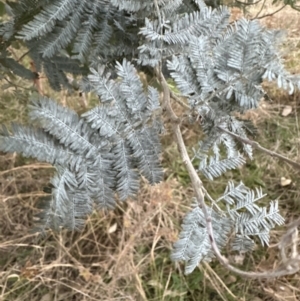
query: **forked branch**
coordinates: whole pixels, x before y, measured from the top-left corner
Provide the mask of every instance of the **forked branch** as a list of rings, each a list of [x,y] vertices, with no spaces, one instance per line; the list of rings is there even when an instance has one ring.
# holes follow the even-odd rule
[[[282,155],[261,146],[258,142],[251,140],[247,138],[242,137],[232,132],[227,130],[220,126],[218,126],[218,129],[228,134],[245,144],[251,145],[252,147],[264,152],[272,157],[276,157],[286,162],[296,169],[300,170],[300,164]]]

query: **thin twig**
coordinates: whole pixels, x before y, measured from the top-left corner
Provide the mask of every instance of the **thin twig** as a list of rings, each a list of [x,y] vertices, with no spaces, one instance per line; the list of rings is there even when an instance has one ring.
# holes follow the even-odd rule
[[[287,6],[286,4],[279,9],[271,13],[264,15],[263,15],[259,17],[258,16],[260,14],[256,14],[258,15],[254,18],[251,20],[256,19],[261,19],[272,16],[280,11],[286,7]]]
[[[0,196],[1,200],[3,203],[11,199],[19,198],[23,198],[21,199],[28,197],[38,197],[36,196],[41,197],[50,195],[46,193],[37,192],[35,193],[20,193],[15,195],[4,197],[1,195]]]
[[[163,89],[163,97],[164,99],[163,104],[165,107],[172,122],[178,124],[180,123],[180,119],[177,116],[173,110],[171,106],[170,99],[170,90],[166,81],[162,73],[162,71],[161,73],[158,67],[156,68],[155,69],[155,73],[156,73],[159,80],[161,81]],[[168,97],[168,101],[165,100],[166,94]]]
[[[190,109],[190,106],[188,105],[179,98],[174,92],[170,91],[170,95],[172,99],[173,99],[183,107],[187,109]]]
[[[238,3],[244,6],[250,6],[255,5],[262,1],[263,0],[259,0],[255,2],[250,3],[249,1],[249,3],[240,1],[238,0],[236,0],[236,3]]]
[[[260,13],[261,13],[266,2],[266,0],[264,0],[264,1],[260,9],[256,15],[253,19],[257,19]]]
[[[158,17],[159,25],[162,26],[161,15],[157,0],[154,0],[154,4]],[[159,29],[162,31],[162,27]],[[160,33],[162,34],[162,32]]]
[[[26,169],[34,169],[49,168],[54,169],[54,167],[52,165],[48,164],[40,163],[42,164],[33,164],[20,166],[16,167],[0,172],[0,176],[4,176],[3,175],[14,171]]]
[[[22,55],[17,61],[20,62],[22,61],[24,57],[30,53],[31,49],[29,50]]]
[[[8,82],[8,83],[16,88],[20,88],[21,89],[32,91],[32,89],[24,87],[24,86],[19,85],[12,82],[8,79],[5,77],[3,77],[4,80]]]
[[[286,162],[296,169],[300,170],[300,164],[282,155],[270,150],[263,147],[257,142],[240,136],[227,130],[220,126],[217,128],[244,143],[252,146],[252,147],[262,151],[273,157],[276,157]]]

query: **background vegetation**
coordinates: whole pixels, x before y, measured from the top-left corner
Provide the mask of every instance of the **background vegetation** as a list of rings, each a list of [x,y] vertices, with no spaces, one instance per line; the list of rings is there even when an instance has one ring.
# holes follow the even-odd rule
[[[300,299],[300,274],[270,281],[246,280],[228,272],[217,263],[201,266],[191,275],[184,277],[181,266],[175,266],[169,258],[171,248],[178,235],[180,221],[187,210],[192,194],[187,173],[180,159],[172,137],[167,134],[163,137],[164,151],[163,161],[166,181],[151,188],[145,183],[137,198],[108,213],[96,212],[89,218],[82,233],[63,232],[59,235],[50,233],[41,238],[31,233],[39,199],[45,195],[44,188],[48,186],[53,171],[51,166],[18,156],[1,154],[0,159],[0,301],[100,300],[196,300],[207,301],[214,300],[291,301]],[[265,200],[278,199],[287,223],[300,216],[300,181],[299,172],[277,160],[255,151],[255,159],[239,170],[228,173],[225,178],[203,183],[212,195],[218,195],[223,191],[228,179],[241,180],[251,188],[260,184],[269,197]],[[299,92],[289,96],[270,85],[265,86],[269,99],[262,102],[260,108],[248,114],[258,128],[257,141],[267,148],[284,154],[293,160],[300,161]],[[276,14],[271,14],[283,6],[275,6],[260,2],[246,10],[232,8],[233,20],[245,14],[251,17],[270,15],[260,21],[269,27],[286,29],[287,37],[282,49],[287,67],[291,72],[300,73],[300,13],[287,6]],[[0,107],[0,123],[11,121],[26,121],[28,96],[36,92],[36,84],[15,78],[1,78]],[[276,242],[284,232],[284,227],[272,232],[271,244],[268,249],[259,247],[250,255],[231,258],[238,266],[246,270],[264,271],[278,265]],[[75,93],[53,92],[42,78],[39,83],[44,93],[79,111],[92,107],[98,100],[89,95],[85,98]],[[198,129],[191,128],[188,122],[183,124],[184,139],[191,149],[201,134]],[[21,48],[15,50],[13,55],[20,58],[23,53]],[[24,56],[23,63],[29,66],[31,62]]]

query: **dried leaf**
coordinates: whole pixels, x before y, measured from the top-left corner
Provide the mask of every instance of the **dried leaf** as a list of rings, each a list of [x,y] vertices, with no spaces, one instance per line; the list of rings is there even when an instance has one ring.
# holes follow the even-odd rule
[[[284,117],[285,117],[291,114],[292,110],[292,106],[286,105],[288,106],[285,106],[283,110],[281,115]]]
[[[32,265],[31,261],[27,261],[24,266],[24,267],[21,268],[20,273],[21,277],[23,277],[29,279],[34,278],[39,272],[40,271],[36,268],[33,268]]]
[[[233,260],[235,264],[241,264],[239,265],[243,264],[245,257],[245,255],[243,254],[238,254],[233,256]]]
[[[41,300],[42,301],[49,301],[53,300],[52,294],[48,293],[42,297]]]
[[[228,285],[234,283],[236,283],[237,279],[237,277],[233,275],[229,275],[227,279],[226,278],[225,283]]]
[[[100,275],[92,275],[91,280],[91,281],[95,283],[99,283],[103,280],[102,279]]]
[[[7,279],[13,279],[11,278],[16,279],[17,282],[20,278],[21,277],[17,274],[12,274],[8,276]]]
[[[163,289],[163,287],[161,283],[155,280],[151,280],[147,282],[147,284],[153,287],[156,287],[160,289]]]
[[[117,229],[117,223],[113,224],[108,230],[108,234],[114,233]]]
[[[123,227],[126,228],[130,228],[131,226],[131,221],[128,217],[124,217],[123,220]]]
[[[176,297],[181,297],[187,294],[187,292],[183,292],[177,291],[166,290],[165,292],[164,290],[164,297],[166,297],[166,296],[175,298]]]
[[[292,181],[291,179],[286,179],[285,177],[281,177],[280,184],[283,188],[284,187],[289,185],[293,182]]]
[[[84,278],[84,279],[87,283],[93,276],[93,275],[89,270],[82,267],[82,268],[79,269],[79,275]]]

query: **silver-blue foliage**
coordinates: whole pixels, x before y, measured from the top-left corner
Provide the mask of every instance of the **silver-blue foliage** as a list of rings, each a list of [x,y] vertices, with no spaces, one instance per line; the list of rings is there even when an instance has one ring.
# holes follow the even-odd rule
[[[44,216],[44,227],[57,228],[62,226],[74,229],[83,225],[84,217],[91,212],[95,204],[101,208],[114,208],[116,199],[124,200],[137,195],[141,174],[152,184],[160,182],[163,177],[160,161],[161,147],[159,136],[163,127],[159,117],[160,106],[159,91],[152,86],[144,87],[134,65],[152,67],[165,64],[182,95],[186,97],[189,103],[191,120],[201,126],[205,136],[194,150],[193,163],[198,166],[199,173],[212,180],[230,170],[238,168],[254,155],[251,145],[236,140],[229,132],[246,139],[249,132],[248,122],[236,116],[256,108],[265,93],[261,84],[265,79],[277,82],[278,86],[291,92],[300,87],[300,77],[288,73],[284,68],[277,47],[281,37],[280,32],[265,29],[256,21],[241,19],[233,23],[229,22],[230,13],[227,7],[210,8],[201,0],[134,0],[22,0],[11,4],[12,18],[0,24],[0,36],[5,43],[0,45],[0,61],[4,67],[25,78],[32,79],[35,75],[10,57],[5,44],[14,39],[21,39],[26,45],[38,71],[44,71],[52,87],[58,91],[62,86],[72,88],[65,73],[86,75],[86,66],[91,66],[88,77],[82,81],[82,90],[96,92],[102,104],[81,115],[45,97],[33,101],[30,106],[30,117],[35,126],[27,127],[15,124],[10,128],[3,126],[0,135],[0,150],[7,152],[16,152],[54,165],[57,173],[52,180],[53,189],[50,204]],[[251,190],[242,183],[236,185],[230,182],[222,196],[218,200],[207,199],[207,209],[211,217],[216,244],[221,250],[228,242],[233,251],[245,252],[253,249],[255,236],[264,245],[268,245],[270,230],[284,221],[278,210],[278,201],[271,202],[268,208],[259,206],[259,202],[264,196],[261,189]],[[171,259],[178,261],[183,260],[186,264],[186,273],[192,272],[201,261],[210,261],[214,256],[204,214],[196,202],[193,209],[185,215],[179,240],[175,244]],[[115,60],[115,81],[106,70]]]
[[[133,65],[124,59],[122,64],[118,63],[116,67],[119,75],[118,82],[106,78],[103,73],[104,69],[91,70],[90,84],[96,87],[95,91],[101,99],[101,104],[80,116],[73,110],[63,107],[56,102],[46,97],[42,97],[32,102],[29,107],[30,111],[29,115],[35,127],[29,127],[13,124],[10,131],[4,125],[0,134],[0,150],[7,152],[17,152],[29,157],[50,163],[55,167],[57,172],[51,182],[53,186],[51,200],[43,221],[43,227],[58,229],[63,226],[72,229],[80,228],[84,221],[84,217],[93,210],[93,204],[105,209],[114,208],[117,198],[123,201],[136,195],[139,189],[140,176],[142,175],[152,184],[161,182],[163,174],[160,160],[161,148],[158,133],[157,123],[154,123],[151,117],[159,107],[159,94],[153,87],[149,87],[147,91],[143,90],[142,84]]]

